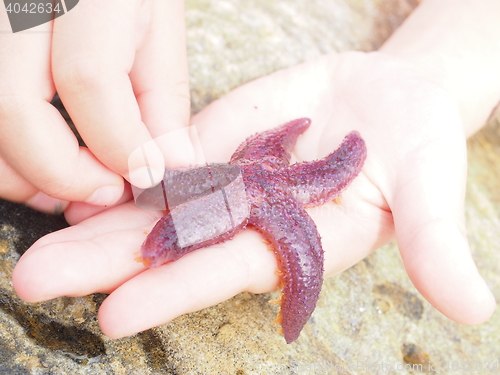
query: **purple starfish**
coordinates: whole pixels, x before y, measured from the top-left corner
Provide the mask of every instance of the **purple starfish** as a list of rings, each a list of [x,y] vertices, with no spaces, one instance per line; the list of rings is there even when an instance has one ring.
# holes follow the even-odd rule
[[[163,187],[163,195],[167,199],[169,211],[155,226],[142,246],[142,258],[145,265],[155,267],[171,260],[176,260],[193,250],[223,242],[231,238],[250,224],[261,232],[277,257],[283,290],[280,314],[277,321],[282,325],[285,342],[290,343],[296,340],[315,308],[322,287],[324,258],[320,237],[315,224],[304,208],[322,204],[338,196],[360,172],[366,157],[365,143],[357,132],[350,132],[336,151],[321,160],[290,165],[290,154],[298,138],[310,125],[310,120],[305,118],[295,120],[274,129],[254,135],[241,144],[232,156],[228,164],[213,164],[188,171],[167,173]]]

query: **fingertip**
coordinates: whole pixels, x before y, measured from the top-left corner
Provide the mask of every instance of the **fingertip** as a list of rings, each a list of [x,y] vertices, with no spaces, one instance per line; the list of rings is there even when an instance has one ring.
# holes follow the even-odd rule
[[[164,157],[161,151],[153,139],[144,143],[133,151],[128,158],[128,173],[124,176],[132,185],[140,188],[145,189],[155,186],[163,179],[165,167]]]
[[[147,291],[137,291],[127,296],[127,291],[124,291],[122,286],[113,291],[104,301],[101,305],[98,312],[98,321],[102,332],[108,337],[112,339],[118,339],[132,335],[136,333],[153,327],[160,324],[166,323],[166,321],[162,321],[155,324],[148,324],[150,316],[157,314],[157,311],[152,311],[148,309],[148,301],[142,300],[136,295],[148,295]]]
[[[14,289],[19,297],[24,301],[31,303],[42,302],[66,295],[68,296],[85,295],[81,293],[68,293],[78,281],[81,275],[75,272],[75,266],[79,264],[74,261],[70,263],[61,262],[63,255],[68,253],[67,244],[41,244],[39,240],[29,249],[25,252],[16,265],[13,271],[12,278],[12,282]]]
[[[103,302],[100,307],[97,316],[99,326],[103,334],[112,339],[117,339],[121,338],[120,336],[116,334],[112,328],[112,324],[111,326],[108,318],[109,314],[107,312],[107,304],[106,302],[109,297],[109,295]]]
[[[44,242],[42,238],[36,243],[21,257],[13,271],[12,280],[15,291],[22,300],[33,303],[45,301],[64,296],[80,296],[92,293],[93,284],[88,281],[89,273],[79,272],[82,264],[88,264],[96,259],[91,252],[87,252],[87,259],[82,260],[79,256],[82,250],[77,247],[77,242],[68,241],[58,242]],[[92,271],[99,268],[94,264]]]
[[[12,274],[12,284],[16,293],[21,300],[31,303],[40,302],[46,300],[40,296],[40,284],[36,277],[37,274],[36,269],[34,269],[30,260],[26,259],[30,257],[23,256],[16,265]]]
[[[160,182],[164,175],[164,170],[152,168],[148,166],[144,166],[130,171],[125,177],[133,186],[143,189],[147,189],[156,186]]]
[[[496,309],[496,302],[494,297],[490,290],[486,285],[479,273],[476,278],[478,280],[471,280],[471,287],[459,294],[461,301],[456,303],[442,306],[438,305],[435,307],[449,318],[458,323],[466,325],[477,325],[485,322],[492,316]]]
[[[120,321],[119,315],[118,317],[115,312],[109,310],[109,302],[107,302],[110,297],[108,296],[101,305],[98,312],[98,323],[103,334],[112,339],[118,339],[132,335],[137,332],[128,333],[123,332],[123,325],[115,323]]]
[[[455,223],[446,220],[438,222],[430,223],[419,232],[410,243],[400,243],[401,253],[408,273],[413,283],[420,292],[432,305],[449,318],[461,324],[472,325],[483,323],[492,315],[496,308],[495,298],[479,273],[472,257],[466,236]]]
[[[98,206],[107,206],[115,204],[120,198],[123,194],[123,186],[111,185],[105,186],[100,187],[93,192],[88,198],[83,201],[87,203]]]
[[[205,163],[206,161],[199,139],[196,129],[193,125],[188,127],[180,127],[175,130],[172,130],[156,138],[155,141],[164,156],[166,166],[171,169],[184,168],[190,167],[194,165],[200,165]]]
[[[496,309],[496,301],[494,296],[482,277],[478,273],[478,284],[484,284],[482,287],[478,285],[478,287],[474,289],[474,293],[464,299],[469,300],[463,302],[468,303],[468,308],[463,311],[459,311],[456,316],[448,316],[453,320],[459,323],[467,325],[477,325],[485,322],[492,316]]]

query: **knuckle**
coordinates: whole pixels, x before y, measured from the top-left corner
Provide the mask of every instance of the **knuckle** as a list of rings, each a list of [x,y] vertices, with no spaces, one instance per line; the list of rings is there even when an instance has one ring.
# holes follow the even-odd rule
[[[56,198],[63,199],[71,196],[72,192],[72,188],[73,184],[69,183],[58,175],[58,178],[54,178],[49,181],[42,182],[39,187],[41,191],[50,196]]]
[[[186,102],[183,104],[190,105],[191,99],[189,83],[188,81],[181,81],[177,83],[176,88],[176,92],[177,98],[182,102]]]
[[[75,188],[78,184],[75,184],[76,174],[71,169],[63,168],[59,168],[57,169],[52,169],[42,176],[41,175],[37,185],[37,187],[46,194],[52,197],[62,199],[72,198],[73,199],[77,198],[78,192]]]

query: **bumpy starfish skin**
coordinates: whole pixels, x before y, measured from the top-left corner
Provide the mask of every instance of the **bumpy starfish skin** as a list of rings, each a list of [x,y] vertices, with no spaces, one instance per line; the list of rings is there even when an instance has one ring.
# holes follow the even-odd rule
[[[200,199],[208,212],[206,216],[199,205],[190,211],[181,204],[173,209],[186,215],[174,221],[172,210],[159,221],[148,236],[142,247],[142,257],[145,264],[154,268],[169,260],[175,260],[194,250],[226,241],[250,224],[258,229],[268,241],[277,258],[282,281],[283,292],[279,319],[286,342],[290,343],[296,340],[315,308],[322,287],[324,258],[320,237],[315,224],[304,208],[322,204],[338,196],[341,192],[359,173],[366,157],[365,143],[356,131],[348,134],[338,149],[322,160],[289,165],[291,152],[297,139],[310,125],[310,119],[298,119],[271,130],[251,136],[235,151],[228,164],[214,164],[186,172],[186,185],[177,192],[187,200]],[[213,190],[200,188],[200,192],[194,193],[188,178],[197,178],[208,169],[211,176],[218,174],[225,175],[229,166],[239,166],[246,193],[246,200],[236,185],[229,185],[225,192],[225,198],[236,199],[241,204],[232,206],[231,220],[222,220],[214,230],[214,223],[228,207],[222,207],[208,197]],[[179,231],[197,232],[198,238],[181,247],[178,235]],[[212,220],[209,225],[206,218]]]

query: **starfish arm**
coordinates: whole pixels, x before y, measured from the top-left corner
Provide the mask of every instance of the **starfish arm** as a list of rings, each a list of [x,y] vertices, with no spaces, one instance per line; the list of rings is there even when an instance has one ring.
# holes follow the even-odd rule
[[[169,261],[175,261],[187,254],[195,250],[213,245],[222,243],[231,239],[246,227],[247,219],[237,225],[217,235],[209,237],[191,245],[183,245],[181,237],[177,232],[190,233],[195,230],[206,229],[201,227],[194,228],[196,225],[193,220],[182,223],[182,228],[178,227],[179,223],[176,223],[170,212],[160,219],[149,234],[141,247],[141,260],[145,266],[152,268],[157,267]],[[207,233],[204,230],[201,233]],[[199,230],[196,234],[200,234]]]
[[[334,152],[323,159],[318,161],[297,163],[288,167],[286,171],[291,187],[291,193],[297,201],[306,207],[310,207],[322,204],[340,195],[343,189],[347,187],[351,182],[360,172],[366,158],[367,152],[365,142],[360,136],[358,132],[354,131],[347,135],[338,149]]]
[[[265,199],[259,207],[252,208],[249,223],[255,226],[269,242],[278,260],[280,273],[282,277],[283,295],[281,299],[281,309],[277,321],[281,323],[285,339],[288,344],[295,341],[314,310],[320,293],[323,279],[323,266],[324,258],[319,234],[314,223],[302,207],[290,198],[277,202],[274,196],[270,201]]]
[[[278,160],[280,164],[285,166],[289,164],[290,160],[290,154],[299,135],[301,134],[310,126],[311,120],[307,118],[302,118],[291,121],[277,128],[253,135],[243,142],[233,154],[230,161],[231,164],[238,164],[243,161],[256,161],[271,157]]]

